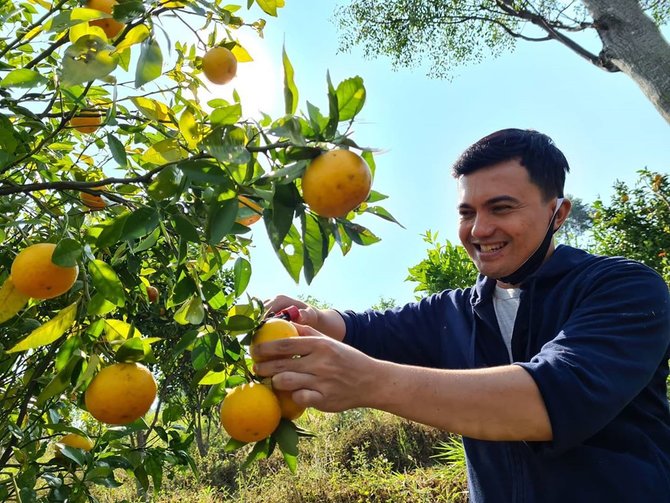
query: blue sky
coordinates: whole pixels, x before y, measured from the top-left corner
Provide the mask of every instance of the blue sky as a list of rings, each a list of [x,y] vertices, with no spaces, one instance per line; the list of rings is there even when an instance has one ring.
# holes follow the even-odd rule
[[[406,282],[407,270],[425,257],[427,248],[421,236],[428,229],[439,232],[440,238],[456,242],[456,185],[449,173],[452,162],[468,145],[492,131],[507,127],[534,128],[551,136],[566,155],[572,167],[566,185],[567,192],[589,203],[599,196],[608,198],[617,179],[633,184],[640,168],[667,172],[670,140],[670,129],[632,80],[621,74],[606,74],[556,43],[520,43],[513,53],[455,70],[452,82],[426,78],[426,68],[392,71],[389,59],[365,60],[359,51],[337,54],[337,30],[332,18],[336,3],[289,0],[277,19],[269,19],[263,42],[242,38],[256,62],[242,65],[234,85],[241,93],[247,115],[259,108],[278,117],[283,112],[281,53],[283,43],[293,64],[300,93],[299,109],[304,110],[306,99],[327,111],[326,74],[329,70],[334,83],[358,74],[365,80],[367,102],[356,123],[354,137],[358,144],[382,149],[376,157],[377,170],[373,188],[390,198],[380,203],[404,225],[405,229],[372,216],[359,220],[383,240],[369,247],[355,246],[345,258],[336,247],[311,285],[294,283],[273,253],[261,223],[253,227],[252,276],[248,294],[265,299],[278,293],[311,295],[338,308],[366,309],[384,297],[402,303],[414,300],[414,283]]]

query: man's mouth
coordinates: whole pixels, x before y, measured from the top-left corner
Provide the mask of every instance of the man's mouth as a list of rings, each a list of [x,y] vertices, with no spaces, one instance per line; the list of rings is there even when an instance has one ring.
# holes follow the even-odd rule
[[[483,253],[488,253],[495,252],[502,249],[506,246],[506,242],[497,242],[499,243],[482,244],[482,243],[474,245],[478,250]]]

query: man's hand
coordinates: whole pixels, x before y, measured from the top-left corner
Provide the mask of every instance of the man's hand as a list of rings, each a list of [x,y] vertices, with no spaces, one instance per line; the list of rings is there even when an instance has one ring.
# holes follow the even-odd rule
[[[295,322],[312,327],[331,338],[342,341],[346,331],[344,321],[341,316],[337,311],[330,309],[319,309],[298,300],[285,295],[279,295],[274,298],[264,302],[264,306],[267,312],[278,312],[293,305],[298,308],[299,316]]]
[[[373,393],[375,360],[355,349],[320,333],[309,326],[296,324],[299,336],[261,344],[254,347],[253,356],[264,361],[256,363],[254,367],[255,373],[261,376],[272,376],[273,388],[294,391],[292,398],[299,406],[314,407],[325,412],[338,412],[357,407],[370,406],[369,398]]]

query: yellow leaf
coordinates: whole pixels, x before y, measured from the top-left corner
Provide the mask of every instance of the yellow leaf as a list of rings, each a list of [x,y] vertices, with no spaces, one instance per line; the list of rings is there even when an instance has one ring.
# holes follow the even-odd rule
[[[135,327],[121,320],[111,319],[106,319],[104,329],[105,335],[108,341],[125,340],[131,337],[140,337],[143,335]]]
[[[237,43],[231,51],[239,63],[252,62],[253,60],[252,56],[248,53],[246,49]]]
[[[25,306],[28,301],[29,297],[18,291],[11,280],[11,278],[7,278],[0,289],[0,324],[8,320],[14,316]]]
[[[141,158],[142,162],[160,165],[181,160],[188,157],[188,152],[180,146],[176,139],[166,139],[155,144],[144,152]]]
[[[147,38],[150,34],[149,29],[144,25],[137,25],[130,30],[125,36],[123,40],[118,44],[117,48],[117,52],[121,52],[133,45],[140,43]]]
[[[30,349],[34,349],[52,343],[63,335],[67,329],[71,327],[75,320],[77,308],[77,301],[69,306],[61,310],[58,315],[31,332],[28,336],[6,352],[10,353],[24,351]]]
[[[167,105],[152,99],[141,97],[132,97],[131,100],[142,114],[149,119],[154,121],[163,122],[166,126],[175,127],[171,120],[169,113],[170,111]]]

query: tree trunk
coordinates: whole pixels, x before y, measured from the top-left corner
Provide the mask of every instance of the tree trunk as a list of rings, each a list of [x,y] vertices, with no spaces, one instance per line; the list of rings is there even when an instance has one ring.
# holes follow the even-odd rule
[[[670,46],[653,20],[643,12],[638,1],[634,0],[582,0],[592,15],[596,29],[603,44],[603,48],[600,55],[605,67],[611,63],[635,81],[666,121],[670,124]]]

